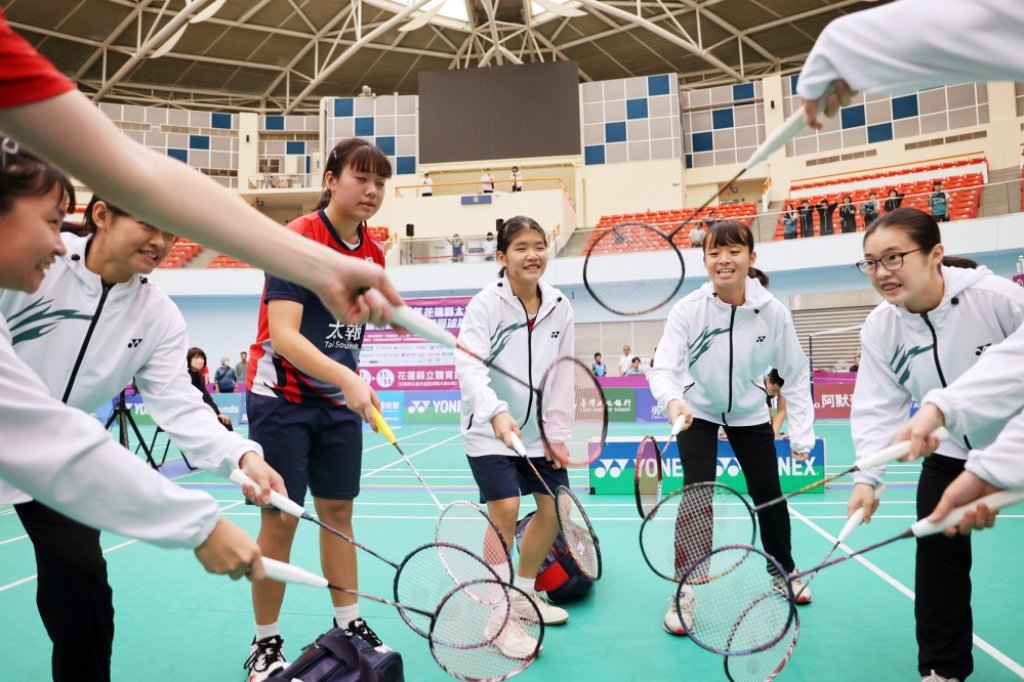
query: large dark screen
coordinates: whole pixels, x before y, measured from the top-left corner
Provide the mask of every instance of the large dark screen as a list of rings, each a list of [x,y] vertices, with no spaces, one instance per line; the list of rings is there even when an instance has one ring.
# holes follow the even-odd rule
[[[575,61],[428,72],[419,73],[419,164],[551,156],[580,154],[578,65]]]

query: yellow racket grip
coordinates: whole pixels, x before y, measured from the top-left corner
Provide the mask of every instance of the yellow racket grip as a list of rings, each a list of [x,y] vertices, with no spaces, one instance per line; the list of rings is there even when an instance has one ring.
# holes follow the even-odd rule
[[[374,424],[378,432],[387,440],[392,444],[397,444],[397,440],[393,432],[383,416],[375,406],[371,406],[374,420]]]

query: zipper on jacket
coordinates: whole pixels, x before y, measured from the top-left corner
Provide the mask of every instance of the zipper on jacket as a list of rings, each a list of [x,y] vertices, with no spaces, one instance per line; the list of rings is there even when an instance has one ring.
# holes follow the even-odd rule
[[[524,311],[526,317],[528,337],[527,338],[527,363],[528,371],[527,382],[532,388],[532,334],[533,330],[530,324],[529,318],[529,314],[522,300],[516,297]],[[530,389],[525,419],[520,425],[520,429],[528,422],[531,414],[534,391]],[[537,318],[535,318],[534,325],[536,324]],[[540,311],[538,310],[538,316]]]
[[[921,313],[922,318],[928,327],[933,339],[933,357],[942,388],[946,388],[947,384],[939,359],[937,334],[933,326],[928,317],[927,313]],[[973,449],[967,437],[965,435],[963,440],[968,450]]]
[[[733,387],[732,389],[734,359],[733,334],[734,324],[736,312],[736,307],[732,306],[729,331],[729,392],[727,413],[731,411],[733,399]]]
[[[98,321],[108,295],[113,285],[104,284],[99,302],[92,318],[78,355],[74,365],[61,401],[67,403],[86,351]]]

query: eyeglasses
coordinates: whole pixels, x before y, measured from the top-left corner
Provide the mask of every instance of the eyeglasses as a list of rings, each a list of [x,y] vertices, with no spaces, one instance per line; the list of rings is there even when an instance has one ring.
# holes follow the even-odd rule
[[[909,254],[924,250],[923,247],[905,252],[888,254],[878,259],[865,259],[860,261],[855,264],[859,271],[864,275],[870,275],[874,273],[879,265],[888,271],[893,272],[898,270],[904,265],[904,257]]]

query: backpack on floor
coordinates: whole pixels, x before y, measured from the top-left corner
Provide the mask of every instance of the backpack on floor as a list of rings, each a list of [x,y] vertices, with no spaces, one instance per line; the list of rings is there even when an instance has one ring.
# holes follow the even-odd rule
[[[565,538],[560,531],[538,570],[535,586],[536,590],[545,592],[551,602],[558,604],[579,600],[586,596],[593,586],[593,581],[585,574],[569,551]],[[521,541],[522,536],[534,512],[531,512],[518,522],[516,530],[517,543]]]
[[[335,628],[320,636],[303,650],[302,654],[285,669],[271,675],[265,682],[405,682],[401,654],[384,646],[373,648],[358,636],[348,637],[341,628]]]

